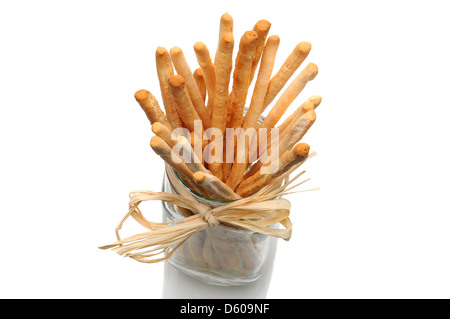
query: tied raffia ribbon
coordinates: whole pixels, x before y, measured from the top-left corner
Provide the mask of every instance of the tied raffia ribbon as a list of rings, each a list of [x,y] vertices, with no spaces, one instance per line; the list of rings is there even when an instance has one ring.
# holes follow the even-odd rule
[[[166,172],[169,182],[180,194],[146,191],[135,191],[130,193],[129,210],[116,229],[117,241],[109,245],[98,247],[103,250],[110,249],[122,256],[129,257],[141,262],[153,263],[169,259],[176,250],[180,246],[193,234],[208,227],[215,227],[220,223],[241,229],[266,235],[289,240],[292,233],[292,223],[289,218],[291,204],[288,200],[279,197],[291,193],[291,190],[309,180],[306,180],[288,188],[295,180],[306,171],[303,171],[290,180],[289,176],[300,164],[289,171],[273,181],[255,194],[213,208],[194,197],[181,183],[172,170],[166,166]],[[193,212],[195,214],[182,219],[167,223],[157,223],[148,221],[143,215],[139,207],[140,202],[158,200]],[[121,239],[119,235],[119,231],[130,216],[149,231]],[[277,228],[269,227],[278,223],[285,228]]]

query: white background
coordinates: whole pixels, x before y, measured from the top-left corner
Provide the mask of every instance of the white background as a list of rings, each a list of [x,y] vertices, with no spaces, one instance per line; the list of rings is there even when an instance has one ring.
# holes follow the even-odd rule
[[[141,87],[150,90],[160,99],[154,56],[157,46],[181,46],[193,70],[197,66],[192,46],[198,40],[205,41],[213,55],[216,48],[220,15],[228,11],[234,18],[236,39],[262,18],[272,22],[271,33],[281,37],[275,71],[299,41],[310,41],[313,49],[306,62],[318,63],[319,73],[293,104],[298,105],[310,95],[318,94],[323,97],[316,123],[304,139],[319,155],[304,166],[312,180],[304,188],[319,186],[322,190],[291,196],[294,231],[290,242],[279,241],[276,261],[267,298],[450,298],[450,288],[449,125],[450,52],[448,7],[445,1],[210,1],[2,1],[0,5],[0,118],[1,147],[0,165],[0,298],[162,298],[164,264],[142,264],[96,248],[115,240],[114,229],[127,210],[128,192],[138,189],[160,190],[164,164],[148,146],[152,134],[147,119],[132,95]],[[160,219],[160,204],[154,202],[147,214],[156,221]]]

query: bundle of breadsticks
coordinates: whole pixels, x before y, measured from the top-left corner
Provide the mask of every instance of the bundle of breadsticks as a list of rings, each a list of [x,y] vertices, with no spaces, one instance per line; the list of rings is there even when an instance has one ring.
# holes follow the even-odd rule
[[[321,96],[311,96],[294,110],[287,119],[279,123],[288,108],[304,88],[319,73],[315,63],[309,63],[288,83],[307,57],[311,49],[311,43],[299,42],[277,72],[273,72],[276,55],[281,40],[277,35],[268,36],[271,25],[267,20],[259,20],[251,30],[245,32],[236,42],[233,33],[233,18],[226,12],[221,18],[218,44],[215,56],[211,57],[208,47],[202,42],[195,43],[193,47],[199,68],[191,69],[181,48],[175,46],[169,50],[159,46],[156,51],[156,65],[164,111],[153,94],[146,90],[140,90],[135,93],[135,98],[149,119],[154,134],[149,145],[166,163],[167,176],[176,175],[193,194],[217,201],[242,203],[238,211],[233,203],[214,210],[215,214],[208,207],[196,202],[190,194],[185,194],[186,202],[170,197],[188,223],[194,224],[194,219],[198,214],[204,221],[195,226],[198,231],[221,222],[232,228],[242,228],[286,239],[290,237],[289,204],[283,201],[272,202],[281,192],[272,191],[311,155],[309,145],[301,141],[316,119],[315,110],[321,102]],[[169,196],[148,192],[132,196],[129,214],[154,233],[123,240],[101,248],[114,248],[119,253],[143,261],[156,254],[143,254],[133,253],[136,249],[156,246],[166,252],[175,245],[178,249],[184,242],[186,249],[179,249],[180,256],[199,265],[206,265],[215,270],[222,268],[234,273],[242,273],[242,269],[254,269],[258,255],[254,238],[246,238],[235,254],[222,246],[228,240],[212,240],[209,233],[193,233],[192,228],[186,227],[189,231],[182,232],[181,225],[171,231],[177,234],[170,239],[160,240],[150,236],[169,236],[164,226],[158,226],[145,220],[136,206],[143,200],[161,199],[169,202]],[[268,230],[269,222],[260,222],[264,219],[284,224],[286,230]],[[265,213],[257,218],[251,212],[257,208]],[[263,205],[245,199],[259,197],[253,201],[263,201]],[[265,117],[261,116],[272,103],[270,110]],[[254,80],[253,93],[248,94]],[[231,213],[225,216],[227,208]],[[237,53],[233,60],[234,49]],[[138,248],[137,242],[143,243]]]
[[[199,67],[192,72],[181,49],[175,46],[169,51],[159,46],[156,51],[156,64],[165,115],[154,96],[147,90],[137,90],[135,97],[150,121],[155,135],[151,140],[151,148],[176,171],[187,185],[200,194],[214,199],[231,200],[250,195],[265,186],[268,182],[308,156],[309,146],[303,143],[297,145],[316,119],[315,109],[321,102],[321,96],[312,96],[302,104],[280,125],[276,126],[283,115],[308,82],[314,79],[318,72],[317,65],[309,63],[295,78],[276,101],[267,116],[259,123],[260,116],[273,101],[308,55],[311,49],[310,42],[299,42],[276,74],[272,75],[276,54],[280,41],[278,35],[268,36],[271,24],[265,20],[258,21],[252,30],[244,33],[240,39],[232,75],[234,42],[232,17],[227,13],[221,16],[218,47],[213,61],[206,45],[202,42],[194,43],[194,49]],[[264,159],[268,159],[276,146],[279,157],[276,170],[267,167],[272,163],[264,163]],[[229,129],[239,132],[254,131],[254,135],[236,133],[230,138]],[[254,79],[256,79],[252,96],[248,98],[249,89]],[[275,141],[270,132],[277,128],[278,137]],[[207,135],[212,128],[219,134]],[[249,100],[248,111],[244,113],[247,99]],[[261,174],[264,165],[269,174]],[[219,142],[216,136],[223,136]]]

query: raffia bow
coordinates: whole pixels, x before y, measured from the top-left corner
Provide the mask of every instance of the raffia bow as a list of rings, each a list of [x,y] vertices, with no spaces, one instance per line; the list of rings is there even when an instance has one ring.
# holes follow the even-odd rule
[[[296,175],[293,179],[289,180],[289,174],[297,168],[298,166],[274,180],[258,192],[250,196],[238,200],[232,201],[217,207],[212,207],[200,201],[189,192],[175,175],[172,170],[166,167],[166,172],[168,180],[180,194],[167,193],[163,192],[137,191],[130,193],[129,210],[116,229],[117,241],[109,245],[98,247],[102,249],[110,249],[122,256],[132,258],[141,262],[153,263],[169,259],[178,247],[184,243],[193,234],[208,227],[215,227],[220,223],[241,229],[289,240],[292,233],[292,224],[289,218],[291,203],[280,196],[291,193],[292,189],[307,181],[302,182],[288,188],[304,171]],[[143,215],[138,204],[150,200],[158,200],[192,211],[194,215],[168,223],[157,223],[148,221]],[[149,231],[121,239],[119,235],[119,231],[130,216]],[[284,228],[274,228],[270,226],[281,223]],[[164,257],[159,257],[162,253]]]

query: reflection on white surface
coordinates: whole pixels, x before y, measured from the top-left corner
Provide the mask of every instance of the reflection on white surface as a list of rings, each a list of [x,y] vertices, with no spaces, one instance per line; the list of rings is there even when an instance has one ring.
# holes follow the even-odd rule
[[[250,284],[238,286],[222,286],[210,285],[200,281],[187,275],[173,266],[169,263],[165,261],[164,272],[164,280],[162,296],[163,299],[222,299],[262,299],[266,298],[272,275],[274,261],[276,253],[277,240],[272,240],[267,261],[262,268],[261,275],[256,281]]]

